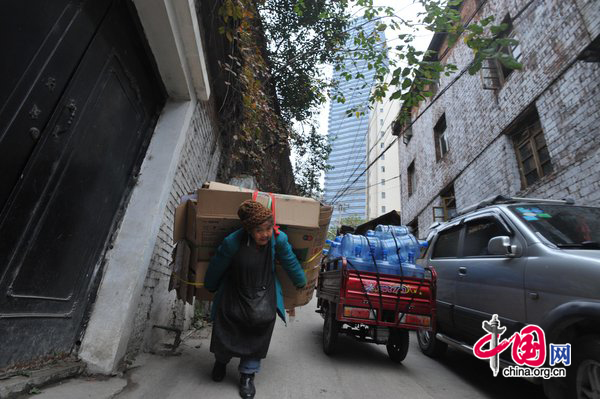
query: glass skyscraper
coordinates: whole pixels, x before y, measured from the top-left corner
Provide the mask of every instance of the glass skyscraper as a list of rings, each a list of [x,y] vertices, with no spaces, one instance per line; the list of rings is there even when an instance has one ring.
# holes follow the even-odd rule
[[[345,64],[346,70],[354,75],[358,73],[364,75],[364,79],[355,79],[347,80],[340,75],[342,71],[334,71],[334,79],[339,82],[339,90],[345,95],[346,103],[331,102],[329,110],[328,125],[328,139],[332,147],[329,162],[333,169],[326,172],[324,186],[324,202],[335,206],[331,225],[336,225],[341,218],[352,216],[366,219],[366,175],[362,175],[358,180],[354,181],[366,169],[366,136],[368,131],[369,117],[369,109],[360,117],[353,116],[348,117],[346,111],[355,107],[367,105],[375,72],[367,67],[367,61],[346,59]],[[365,24],[365,20],[357,19],[352,22],[353,25],[362,24],[365,34],[374,31],[373,25]],[[357,31],[353,29],[346,45],[347,48],[354,48],[354,37]]]

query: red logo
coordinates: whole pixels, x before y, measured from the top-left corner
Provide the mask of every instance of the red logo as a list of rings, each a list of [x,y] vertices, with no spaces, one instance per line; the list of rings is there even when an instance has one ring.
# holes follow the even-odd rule
[[[501,327],[497,315],[494,315],[490,321],[483,321],[482,328],[489,333],[479,339],[474,346],[473,351],[475,356],[481,359],[490,359],[490,366],[496,375],[499,368],[499,354],[512,345],[512,358],[515,363],[521,366],[526,365],[532,367],[540,367],[545,363],[546,357],[546,343],[544,331],[538,325],[527,325],[507,339],[499,340],[502,334],[506,331],[506,327]]]

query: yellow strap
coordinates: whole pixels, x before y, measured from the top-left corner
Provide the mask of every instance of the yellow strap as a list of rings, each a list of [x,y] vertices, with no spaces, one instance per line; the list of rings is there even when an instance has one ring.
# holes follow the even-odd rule
[[[319,256],[321,255],[321,253],[319,250],[313,257],[308,260],[302,263],[305,265],[308,264],[313,261]]]
[[[199,283],[193,282],[189,282],[179,277],[176,273],[172,273],[172,275],[176,277],[179,281],[184,283],[188,285],[197,286],[195,287],[200,287],[204,286],[204,283],[202,282],[197,282]]]

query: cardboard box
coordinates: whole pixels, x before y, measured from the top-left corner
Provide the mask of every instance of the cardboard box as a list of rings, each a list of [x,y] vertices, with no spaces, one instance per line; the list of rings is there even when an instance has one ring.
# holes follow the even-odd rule
[[[177,288],[177,297],[182,300],[187,301],[188,295],[188,285],[184,283],[188,279],[191,254],[191,251],[187,243],[183,242],[178,242],[176,249],[176,253],[174,267],[174,272],[176,279],[175,285]]]
[[[173,233],[173,242],[175,243],[186,239],[193,243],[195,242],[195,222],[196,206],[194,202],[190,200],[188,200],[177,207],[175,211]]]
[[[311,269],[319,264],[322,257],[322,251],[324,247],[332,211],[332,207],[322,205],[320,213],[320,226],[317,228],[303,228],[291,226],[282,226],[282,230],[288,235],[288,240],[292,247],[295,254],[301,263],[304,269]]]
[[[218,247],[204,247],[202,246],[197,248],[197,256],[196,260],[199,261],[208,261],[216,254],[217,248]]]
[[[303,306],[309,303],[313,299],[315,289],[317,284],[320,267],[316,267],[307,273],[307,282],[306,286],[300,289],[296,289],[296,293],[295,306]]]
[[[219,246],[225,237],[231,233],[242,227],[240,220],[237,217],[236,219],[220,217],[208,217],[200,215],[197,215],[196,220],[196,244],[200,247],[211,247],[215,248]]]
[[[312,299],[320,268],[319,266],[306,270],[305,271],[307,282],[306,286],[302,288],[296,288],[289,277],[287,273],[280,264],[276,264],[276,274],[281,284],[284,302],[284,307],[287,309],[293,309],[294,307],[306,305]]]
[[[209,292],[203,285],[206,272],[208,268],[209,262],[197,262],[195,266],[195,282],[198,284],[202,283],[202,286],[195,286],[195,295],[196,299],[202,300],[213,301],[214,294]]]
[[[197,211],[199,215],[210,216],[216,216],[228,218],[237,218],[237,211],[241,203],[248,199],[252,199],[253,191],[220,183],[211,182],[208,189],[199,189]],[[314,199],[280,194],[274,194],[275,200],[275,216],[277,225],[286,225],[300,227],[319,227],[320,203]],[[256,200],[267,207],[270,200],[268,193],[260,192]],[[216,187],[221,188],[217,190]]]

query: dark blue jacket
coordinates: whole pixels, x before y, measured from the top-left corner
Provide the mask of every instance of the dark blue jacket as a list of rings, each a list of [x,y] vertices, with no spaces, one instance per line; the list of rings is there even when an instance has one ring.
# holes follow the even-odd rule
[[[204,279],[204,287],[211,292],[217,291],[213,301],[211,312],[211,319],[215,319],[217,309],[223,293],[222,287],[225,279],[223,277],[230,265],[232,259],[239,249],[244,235],[244,229],[239,229],[226,237],[218,248],[216,253],[211,260]],[[273,233],[271,240],[272,257],[271,255],[273,273],[275,273],[275,259],[279,262],[290,277],[295,286],[300,288],[306,285],[306,276],[288,241],[287,236],[283,231],[277,236]],[[275,274],[275,284],[277,304],[277,313],[285,323],[286,320],[281,284]]]

